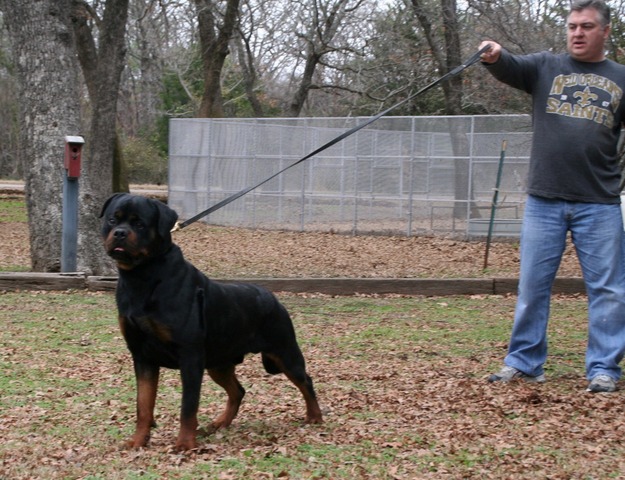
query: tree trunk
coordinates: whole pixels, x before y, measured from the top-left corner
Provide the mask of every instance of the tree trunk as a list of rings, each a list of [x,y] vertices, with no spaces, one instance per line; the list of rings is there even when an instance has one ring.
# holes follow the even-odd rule
[[[309,92],[313,84],[312,80],[317,66],[321,58],[321,56],[312,51],[308,53],[305,64],[304,72],[298,88],[289,106],[288,113],[288,117],[298,117],[300,114],[308,97]],[[311,44],[311,50],[315,50]]]
[[[88,89],[92,110],[86,157],[83,163],[83,172],[80,189],[80,216],[78,246],[78,266],[81,271],[93,274],[105,274],[113,271],[112,264],[104,254],[100,233],[100,210],[107,197],[115,190],[127,190],[127,186],[122,185],[121,161],[115,163],[114,158],[120,159],[116,127],[117,103],[122,72],[125,65],[125,31],[128,14],[129,0],[106,0],[103,19],[98,23],[99,33],[97,45],[87,22],[89,15],[87,4],[75,0],[73,13],[74,31],[77,41],[77,49]],[[114,179],[119,183],[114,186]]]
[[[467,218],[467,213],[472,212],[469,216],[479,215],[479,211],[475,207],[472,200],[472,190],[470,186],[470,149],[466,131],[460,123],[451,119],[454,125],[450,130],[454,154],[457,159],[455,163],[455,190],[454,218],[462,219]],[[447,68],[448,72],[462,63],[462,57],[460,35],[460,27],[457,15],[457,7],[456,0],[441,0],[445,38]],[[446,110],[448,115],[462,115],[463,85],[462,75],[457,75],[443,85],[444,93],[446,100]]]
[[[420,0],[411,0],[414,11],[422,27],[435,59],[439,66],[441,71],[447,72],[461,64],[462,60],[460,37],[460,26],[458,21],[456,0],[440,0],[442,15],[442,30],[444,34],[444,46],[441,46],[435,35],[431,16],[426,12],[425,3]],[[455,200],[453,214],[455,218],[463,219],[467,217],[467,213],[470,208],[472,215],[480,216],[472,201],[469,182],[469,143],[464,129],[455,119],[450,120],[450,134],[453,152],[456,159],[454,163],[454,184]],[[442,84],[445,100],[446,115],[462,115],[463,85],[461,76],[457,75]]]
[[[159,21],[156,3],[154,0],[136,0],[130,7],[135,9],[136,24],[139,60],[140,76],[137,95],[138,110],[136,124],[138,131],[144,134],[153,130],[159,116],[161,101],[160,95],[162,88],[163,71],[161,54],[159,49],[164,47],[158,42],[161,42],[158,30]]]
[[[223,101],[221,89],[221,75],[226,58],[229,53],[228,44],[234,32],[238,15],[240,0],[227,0],[225,15],[221,27],[216,23],[214,11],[216,7],[213,0],[195,0],[197,11],[201,53],[204,72],[204,90],[198,116],[205,118],[216,118],[223,117]]]
[[[237,55],[239,60],[239,64],[243,75],[243,80],[247,99],[250,103],[255,117],[264,117],[263,107],[255,91],[257,80],[257,74],[251,49],[250,50],[248,39],[240,36],[236,40],[235,44],[237,49]]]
[[[80,107],[77,83],[77,66],[71,28],[67,21],[68,2],[64,0],[42,0],[31,2],[20,0],[0,0],[0,8],[12,42],[19,83],[21,138],[25,163],[26,199],[29,221],[32,267],[34,271],[53,272],[60,270],[62,218],[62,186],[65,173],[63,162],[65,135],[80,135]]]
[[[289,105],[287,115],[291,117],[299,117],[305,105],[311,90],[318,87],[313,82],[317,68],[326,54],[336,51],[334,44],[339,29],[343,23],[347,23],[348,12],[353,14],[363,3],[358,1],[350,5],[350,0],[336,0],[332,1],[314,0],[309,2],[310,10],[310,17],[307,21],[307,34],[298,34],[306,44],[304,56],[304,70],[299,84]]]

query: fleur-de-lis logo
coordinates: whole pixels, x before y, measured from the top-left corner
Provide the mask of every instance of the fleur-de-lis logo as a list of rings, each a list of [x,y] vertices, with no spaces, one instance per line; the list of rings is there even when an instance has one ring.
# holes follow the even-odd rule
[[[583,91],[578,91],[573,94],[574,97],[579,99],[577,103],[582,107],[586,107],[590,105],[594,101],[598,99],[598,95],[591,93],[590,88],[586,87]]]

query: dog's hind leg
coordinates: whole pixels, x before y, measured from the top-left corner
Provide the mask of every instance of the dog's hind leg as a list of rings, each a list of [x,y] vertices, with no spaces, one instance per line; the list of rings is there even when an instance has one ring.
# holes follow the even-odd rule
[[[226,391],[228,398],[225,409],[219,417],[212,422],[212,427],[216,429],[223,428],[229,426],[237,414],[245,393],[244,389],[239,382],[235,374],[235,365],[221,368],[209,368],[208,373],[213,380]]]
[[[266,369],[269,365],[277,368],[286,375],[289,380],[299,389],[303,396],[306,404],[306,423],[315,424],[322,423],[322,414],[319,406],[311,377],[306,373],[304,356],[296,345],[296,350],[291,351],[288,355],[280,355],[273,353],[262,352],[262,359]],[[269,374],[274,372],[267,370]]]

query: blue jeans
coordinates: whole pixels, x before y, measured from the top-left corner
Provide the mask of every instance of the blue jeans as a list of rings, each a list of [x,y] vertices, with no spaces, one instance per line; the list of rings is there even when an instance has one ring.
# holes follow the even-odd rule
[[[565,201],[529,196],[526,204],[521,235],[521,262],[517,304],[508,354],[504,360],[505,364],[533,376],[542,374],[547,355],[547,330],[552,286],[565,248],[567,232],[570,231],[581,267],[588,297],[588,341],[586,353],[586,375],[589,380],[599,374],[606,374],[618,381],[621,374],[620,362],[625,352],[625,259],[622,215],[618,204],[595,204]]]

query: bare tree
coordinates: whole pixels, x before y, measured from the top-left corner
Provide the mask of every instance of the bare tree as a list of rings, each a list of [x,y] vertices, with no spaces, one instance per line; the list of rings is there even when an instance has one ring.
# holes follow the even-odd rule
[[[167,48],[166,37],[167,5],[160,0],[133,0],[129,6],[127,66],[123,73],[120,99],[125,107],[118,112],[118,121],[123,130],[124,136],[135,136],[143,134],[148,134],[153,131],[158,120],[161,100],[162,82],[164,71],[163,50]]]
[[[482,39],[494,39],[513,53],[523,54],[546,50],[557,52],[564,51],[566,44],[565,16],[570,4],[569,0],[521,0],[514,2],[499,0],[488,1],[480,0],[469,0],[466,18],[464,22],[464,43],[476,49]],[[530,113],[530,104],[526,93],[513,89],[502,89],[500,83],[489,75],[482,75],[478,68],[467,74],[467,78],[471,78],[473,84],[479,87],[474,89],[472,97],[475,103],[480,105],[483,113]]]
[[[462,63],[462,57],[460,35],[460,25],[458,17],[456,0],[440,0],[440,13],[426,10],[431,4],[427,5],[423,0],[411,0],[414,11],[425,34],[440,72],[446,73]],[[452,146],[456,158],[455,165],[455,192],[454,217],[459,218],[466,218],[468,208],[472,209],[471,216],[479,216],[479,212],[475,209],[470,201],[469,184],[470,175],[468,161],[469,145],[466,133],[457,121],[450,122]],[[442,85],[445,98],[446,114],[451,115],[457,115],[462,114],[463,85],[461,76],[455,76]],[[442,39],[434,32],[443,31]],[[440,24],[435,25],[435,19],[440,19]]]
[[[472,31],[478,36],[469,36],[475,42],[485,37],[494,39],[515,53],[529,53],[542,50],[563,50],[565,46],[566,34],[564,26],[565,16],[569,9],[570,0],[519,0],[515,2],[510,2],[503,0],[469,0],[468,5],[474,13],[472,17],[475,27]]]
[[[420,24],[428,43],[439,72],[446,73],[461,63],[462,59],[459,24],[457,13],[456,0],[440,0],[440,11],[429,11],[431,3],[420,0],[411,0],[414,12]],[[462,109],[462,79],[457,76],[442,84],[446,101],[446,114],[451,115],[461,114]],[[436,32],[443,31],[442,39]]]
[[[351,50],[350,46],[337,41],[337,37],[342,26],[348,24],[347,19],[363,5],[364,0],[315,0],[308,2],[292,2],[301,6],[297,16],[299,24],[296,28],[297,44],[300,49],[301,73],[297,82],[298,84],[287,110],[287,115],[295,117],[299,116],[311,90],[320,87],[319,83],[315,84],[314,80],[316,70],[322,63],[325,57],[340,50]]]
[[[80,107],[77,80],[77,67],[72,33],[66,13],[69,8],[69,0],[45,0],[34,2],[25,2],[21,0],[0,0],[0,6],[12,43],[19,87],[21,138],[25,167],[26,200],[29,220],[31,254],[33,271],[51,272],[60,270],[62,218],[62,199],[64,135],[79,135]]]
[[[244,8],[247,14],[245,17],[247,21],[245,25],[243,21],[239,22],[239,27],[233,40],[234,49],[239,66],[242,74],[245,93],[248,100],[256,117],[264,117],[263,107],[258,97],[256,90],[259,81],[258,76],[256,59],[252,44],[254,37],[257,33],[256,29],[258,20],[263,20],[263,9],[256,6],[248,0],[243,2]],[[259,6],[264,6],[262,1]]]
[[[214,0],[195,0],[197,11],[201,53],[204,71],[204,90],[198,116],[203,117],[223,117],[223,101],[221,89],[221,75],[225,60],[229,53],[229,43],[235,31],[240,0],[226,0],[224,13],[218,11],[218,3]]]
[[[119,142],[116,129],[117,102],[122,71],[125,65],[125,32],[128,14],[129,0],[106,0],[102,17],[87,3],[79,0],[73,0],[72,20],[74,25],[78,55],[89,94],[91,106],[91,119],[88,140],[88,154],[85,159],[80,188],[80,214],[78,248],[78,265],[81,270],[90,273],[100,274],[109,272],[112,266],[102,253],[99,214],[105,199],[112,193],[114,185],[120,185],[123,174],[120,169],[114,170],[114,158],[121,166]],[[94,30],[97,30],[97,43],[95,39]]]

